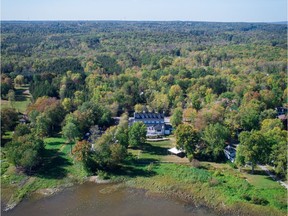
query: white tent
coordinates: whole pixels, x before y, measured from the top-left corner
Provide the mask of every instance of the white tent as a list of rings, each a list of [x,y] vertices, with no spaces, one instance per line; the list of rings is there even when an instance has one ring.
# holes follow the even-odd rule
[[[178,149],[175,147],[172,148],[167,150],[170,152],[170,153],[178,155],[179,154],[184,153],[184,151],[180,149]]]

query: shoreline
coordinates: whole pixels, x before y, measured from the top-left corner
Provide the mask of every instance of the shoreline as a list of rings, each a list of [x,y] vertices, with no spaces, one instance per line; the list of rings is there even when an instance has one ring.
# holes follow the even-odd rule
[[[171,199],[175,199],[190,205],[200,206],[204,206],[219,215],[250,215],[257,216],[268,215],[275,216],[280,215],[285,215],[284,211],[271,206],[255,205],[249,202],[239,201],[228,202],[225,193],[217,191],[217,186],[209,185],[211,180],[204,182],[195,181],[194,183],[185,178],[180,181],[177,179],[179,175],[183,174],[184,169],[188,167],[187,165],[163,164],[162,166],[153,168],[149,172],[154,173],[155,174],[148,177],[138,176],[135,178],[111,175],[109,180],[104,180],[97,176],[88,176],[80,180],[72,176],[65,180],[63,185],[57,179],[54,183],[55,187],[40,188],[32,192],[31,193],[32,188],[24,184],[18,190],[15,194],[12,194],[10,200],[5,204],[4,211],[8,211],[14,208],[24,199],[33,197],[42,198],[56,195],[67,188],[83,184],[89,182],[93,184],[107,184],[107,187],[112,184],[116,184],[116,188],[107,188],[107,190],[112,192],[118,188],[123,187],[145,190],[147,196],[155,197],[159,196]],[[234,186],[225,183],[224,187]],[[26,182],[29,183],[31,179],[27,179]],[[18,196],[21,190],[22,196]]]
[[[203,207],[208,209],[214,212],[218,215],[224,216],[237,215],[247,215],[258,216],[263,215],[263,212],[259,212],[259,208],[254,209],[250,206],[243,203],[238,203],[231,205],[225,205],[223,201],[218,205],[213,205],[208,197],[209,196],[198,197],[194,194],[186,192],[182,190],[165,190],[165,192],[156,189],[148,186],[144,184],[139,184],[136,182],[130,182],[134,180],[125,180],[121,182],[112,180],[102,180],[97,176],[89,176],[82,182],[62,186],[55,188],[47,188],[39,189],[33,192],[24,198],[25,199],[29,199],[33,196],[37,196],[37,199],[42,199],[46,197],[50,197],[55,196],[59,193],[67,188],[83,184],[90,182],[90,183],[101,184],[107,184],[108,191],[112,192],[118,188],[125,187],[140,190],[145,190],[145,196],[152,198],[157,198],[157,197],[170,199],[179,201],[183,203],[197,207]],[[23,201],[22,199],[17,202],[7,203],[5,209],[1,210],[6,212],[11,210],[16,207],[19,203]],[[273,212],[273,214],[265,214],[270,216],[283,215]],[[113,190],[108,186],[114,183]],[[161,185],[166,189],[165,185]]]

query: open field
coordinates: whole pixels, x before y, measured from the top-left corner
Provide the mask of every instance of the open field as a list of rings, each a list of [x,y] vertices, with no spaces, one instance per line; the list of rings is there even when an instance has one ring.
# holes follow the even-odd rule
[[[25,94],[23,93],[29,89],[29,87],[27,86],[23,86],[21,87],[15,87],[15,101],[11,103],[7,100],[5,100],[1,99],[1,108],[10,107],[15,108],[18,112],[25,113],[27,108],[30,103],[31,96],[29,94]]]

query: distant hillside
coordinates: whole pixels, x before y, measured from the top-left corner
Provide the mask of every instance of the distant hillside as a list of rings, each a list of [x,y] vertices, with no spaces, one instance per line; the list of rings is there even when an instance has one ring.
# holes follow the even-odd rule
[[[286,24],[287,26],[288,22],[288,21],[280,21],[278,22],[272,22],[269,24],[281,24],[285,25]]]

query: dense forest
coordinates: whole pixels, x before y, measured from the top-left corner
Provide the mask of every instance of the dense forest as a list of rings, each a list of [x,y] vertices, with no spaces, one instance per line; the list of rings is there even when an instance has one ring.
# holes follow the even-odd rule
[[[128,118],[135,111],[161,112],[170,117],[175,132],[177,145],[185,149],[190,160],[196,158],[200,160],[217,161],[223,160],[223,148],[229,143],[241,143],[237,156],[237,164],[242,165],[251,161],[252,167],[258,163],[267,163],[273,165],[278,175],[285,178],[287,162],[286,127],[277,117],[278,113],[274,108],[287,106],[287,25],[257,23],[158,22],[77,21],[49,22],[1,22],[1,99],[12,100],[15,86],[28,85],[32,97],[26,113],[30,123],[25,125],[18,124],[16,110],[9,108],[1,110],[1,136],[6,132],[15,130],[12,141],[5,146],[9,160],[17,166],[29,171],[38,167],[44,147],[43,138],[53,136],[59,132],[71,142],[78,141],[72,152],[93,172],[113,167],[126,157],[127,147],[143,144],[143,125],[136,124],[128,129]],[[82,138],[89,130],[93,136],[92,142],[96,145],[94,153],[90,151],[89,143]],[[115,126],[112,117],[122,116],[119,124]]]

